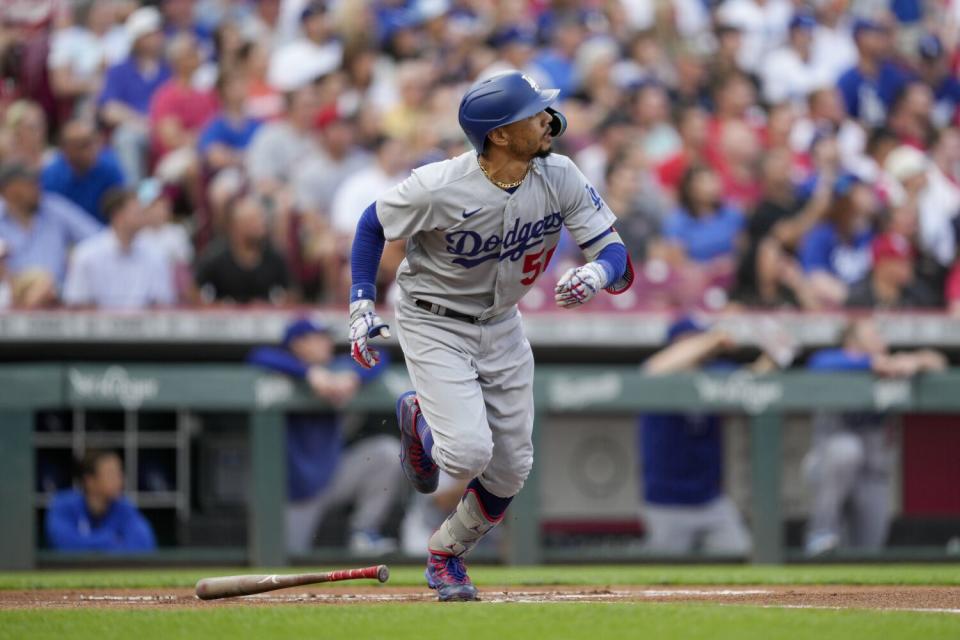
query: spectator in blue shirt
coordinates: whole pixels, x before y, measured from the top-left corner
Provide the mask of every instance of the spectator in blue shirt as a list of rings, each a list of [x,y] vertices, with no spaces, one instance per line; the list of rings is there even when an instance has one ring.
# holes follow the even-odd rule
[[[204,127],[199,136],[198,147],[201,156],[208,170],[214,173],[229,167],[242,167],[244,160],[244,153],[261,123],[247,115],[246,106],[248,91],[248,82],[246,76],[237,72],[221,74],[217,80],[217,91],[221,106],[221,112]]]
[[[7,266],[14,278],[32,273],[42,273],[59,286],[65,275],[68,251],[76,244],[101,230],[100,224],[77,206],[57,194],[41,192],[38,174],[21,163],[13,163],[0,167],[0,238],[6,241],[10,251]]]
[[[819,411],[813,415],[812,447],[803,463],[803,471],[811,496],[811,512],[807,527],[805,549],[808,556],[820,556],[843,546],[875,552],[884,546],[890,521],[891,481],[891,455],[887,416],[874,412],[838,413]],[[910,377],[925,372],[942,371],[947,363],[942,354],[928,350],[891,354],[885,341],[871,319],[861,319],[851,324],[844,333],[840,348],[827,349],[814,353],[807,362],[810,370],[826,372],[869,372],[886,377]]]
[[[857,65],[843,73],[838,80],[838,87],[843,97],[848,114],[869,126],[880,126],[886,118],[887,111],[910,77],[909,73],[891,61],[891,35],[887,27],[878,22],[859,18],[854,24],[853,33],[859,55],[859,59]]]
[[[736,507],[723,490],[723,451],[722,416],[711,414],[650,414],[641,416],[638,429],[644,498],[643,516],[647,531],[647,549],[660,553],[683,554],[698,549],[721,554],[746,554],[751,548],[751,538]],[[737,348],[737,344],[727,332],[718,328],[711,329],[693,317],[685,316],[672,323],[667,334],[667,345],[643,364],[643,372],[651,377],[701,370],[716,371],[734,371],[738,367],[732,362],[719,359]],[[793,357],[793,346],[788,343],[775,344],[771,339],[768,351],[748,368],[759,374],[789,364]]]
[[[565,16],[555,21],[550,32],[550,48],[544,50],[534,58],[533,63],[542,70],[546,77],[550,79],[549,86],[559,89],[562,100],[568,98],[577,90],[580,80],[577,76],[575,61],[578,50],[584,39],[584,25],[574,16]]]
[[[61,150],[42,171],[41,182],[44,190],[62,195],[102,223],[107,222],[100,203],[105,193],[114,188],[123,186],[123,174],[117,161],[112,152],[100,146],[94,126],[86,120],[73,120],[65,125],[61,133]]]
[[[703,264],[722,258],[732,258],[735,250],[735,242],[744,224],[744,218],[740,210],[722,201],[722,184],[717,174],[705,164],[688,168],[681,180],[678,192],[679,208],[664,220],[663,237],[669,248],[681,259]]]
[[[938,129],[951,125],[955,121],[958,107],[960,107],[960,82],[951,71],[948,56],[940,39],[935,34],[927,34],[920,38],[918,45],[919,61],[918,72],[920,79],[933,90],[935,104],[930,116],[933,125]]]
[[[287,417],[287,479],[288,505],[286,511],[287,548],[291,553],[304,554],[310,550],[317,528],[326,512],[340,505],[354,503],[349,522],[349,547],[352,552],[362,555],[389,553],[396,549],[396,542],[381,535],[382,526],[398,497],[403,484],[396,458],[399,444],[394,436],[382,435],[361,439],[344,448],[341,418],[337,411],[350,401],[363,384],[371,382],[383,373],[386,359],[373,369],[361,369],[348,355],[334,356],[332,339],[326,326],[308,319],[297,319],[286,327],[281,347],[262,347],[254,349],[247,357],[249,363],[305,382],[317,397],[325,401],[328,407],[308,412],[291,413]]]
[[[824,305],[836,307],[843,304],[847,297],[849,287],[865,277],[871,269],[872,216],[876,213],[877,205],[873,190],[852,174],[843,174],[834,181],[832,202],[824,220],[816,225],[806,233],[801,242],[799,256],[804,270],[809,276],[813,293]]]
[[[127,181],[135,186],[145,177],[149,138],[148,116],[150,101],[156,90],[170,78],[171,72],[163,56],[164,39],[160,14],[155,7],[143,7],[133,12],[127,19],[125,27],[132,43],[129,57],[123,62],[110,68],[107,72],[102,91],[98,99],[99,118],[112,129],[112,145],[116,150]]]
[[[123,496],[123,473],[121,460],[116,453],[107,451],[88,451],[81,462],[79,478],[80,488],[59,492],[53,498],[46,513],[45,526],[47,541],[52,548],[59,551],[136,552],[148,552],[156,549],[156,541],[150,524],[131,502]]]

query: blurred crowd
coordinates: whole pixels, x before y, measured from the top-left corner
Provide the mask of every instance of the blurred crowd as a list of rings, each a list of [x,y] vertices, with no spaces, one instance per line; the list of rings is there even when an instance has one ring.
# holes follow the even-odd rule
[[[340,303],[347,299],[349,246],[358,216],[379,193],[405,178],[411,168],[468,150],[456,118],[459,97],[473,81],[506,69],[521,69],[544,86],[559,87],[570,128],[554,147],[573,158],[620,219],[618,227],[639,270],[637,284],[626,297],[598,304],[632,308],[951,308],[959,310],[960,107],[960,2],[905,0],[330,0],[1,0],[0,7],[0,307],[137,308],[162,305]],[[388,286],[404,251],[396,245],[386,248],[379,285]],[[556,273],[580,257],[568,239],[551,266]]]

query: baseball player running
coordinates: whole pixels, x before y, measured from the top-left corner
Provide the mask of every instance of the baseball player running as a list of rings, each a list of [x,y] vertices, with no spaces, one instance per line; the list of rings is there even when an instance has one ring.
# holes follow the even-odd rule
[[[633,271],[620,238],[612,226],[615,216],[575,165],[565,156],[551,154],[552,138],[564,133],[566,118],[552,108],[559,91],[541,90],[529,76],[511,70],[477,83],[465,93],[459,108],[459,123],[476,151],[418,168],[403,183],[385,193],[365,210],[358,224],[351,257],[350,336],[354,360],[371,368],[379,359],[370,339],[389,336],[388,327],[375,310],[375,279],[385,240],[406,239],[406,255],[396,274],[400,293],[395,309],[398,336],[415,389],[402,395],[397,401],[402,467],[417,491],[430,494],[438,487],[438,469],[470,482],[456,509],[429,539],[426,579],[442,601],[479,599],[462,559],[503,518],[507,507],[523,485],[532,466],[533,362],[531,348],[523,333],[517,303],[547,268],[563,227],[567,227],[589,261],[567,271],[555,286],[556,303],[564,309],[583,305],[603,289],[619,294],[632,284]]]

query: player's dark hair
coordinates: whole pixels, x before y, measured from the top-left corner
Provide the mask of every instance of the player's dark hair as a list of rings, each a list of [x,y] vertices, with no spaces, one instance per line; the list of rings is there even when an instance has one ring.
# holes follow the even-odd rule
[[[136,194],[131,190],[120,187],[116,187],[108,190],[102,197],[100,201],[100,206],[104,216],[109,221],[111,221],[115,213],[121,209],[131,200],[136,199]]]
[[[115,451],[109,450],[90,449],[77,461],[76,468],[76,478],[81,481],[87,477],[96,475],[98,467],[101,461],[110,457],[115,457],[119,458],[119,454]]]

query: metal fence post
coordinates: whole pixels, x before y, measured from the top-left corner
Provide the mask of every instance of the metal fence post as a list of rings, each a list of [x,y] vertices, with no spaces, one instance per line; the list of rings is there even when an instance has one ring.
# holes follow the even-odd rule
[[[4,474],[4,480],[0,485],[0,511],[5,522],[4,526],[0,526],[0,569],[9,570],[33,569],[35,557],[35,517],[33,501],[34,491],[34,453],[32,442],[33,413],[30,409],[0,410],[0,467]]]
[[[250,447],[251,451],[250,500],[248,511],[248,554],[250,564],[254,566],[281,566],[287,563],[285,527],[286,484],[285,479],[285,421],[282,413],[275,411],[265,411],[250,413]]]
[[[782,414],[764,412],[752,417],[750,423],[750,457],[752,490],[751,499],[751,516],[753,539],[753,550],[752,559],[753,563],[774,564],[782,563],[784,559],[783,521],[781,500]]]

